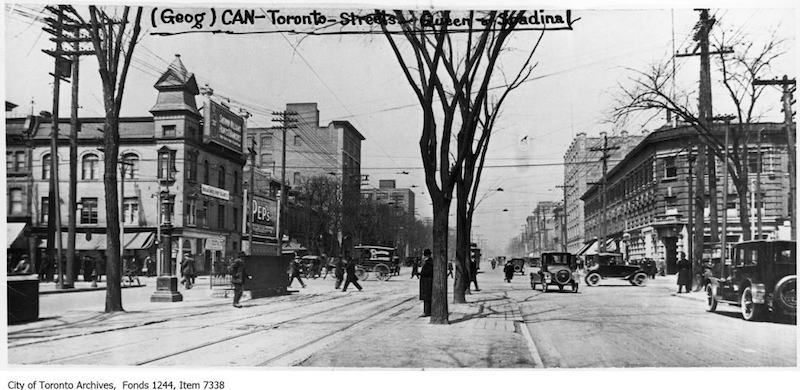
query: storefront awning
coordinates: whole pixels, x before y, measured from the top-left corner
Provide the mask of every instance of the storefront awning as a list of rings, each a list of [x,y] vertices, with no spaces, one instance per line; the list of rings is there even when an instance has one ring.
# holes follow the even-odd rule
[[[154,242],[155,234],[151,232],[139,232],[135,233],[124,233],[124,249],[131,250],[145,249],[150,247]],[[87,240],[87,233],[76,234],[76,241],[75,250],[106,250],[107,238],[105,234],[91,234],[91,238]],[[67,233],[62,233],[62,248],[67,248]],[[43,240],[38,247],[45,248],[47,245],[46,240]]]
[[[598,253],[597,252],[597,240],[591,240],[591,241],[585,244],[576,254],[578,256],[589,255]]]
[[[11,248],[14,243],[19,237],[23,230],[25,229],[26,223],[7,223],[7,249]]]

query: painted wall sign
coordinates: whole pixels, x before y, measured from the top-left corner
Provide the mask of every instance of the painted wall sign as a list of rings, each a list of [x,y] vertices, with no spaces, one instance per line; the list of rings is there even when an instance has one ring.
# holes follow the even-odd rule
[[[204,139],[208,142],[213,142],[237,152],[242,153],[243,147],[244,119],[230,111],[229,109],[218,103],[209,100],[204,107]]]
[[[201,189],[202,194],[225,200],[230,200],[230,195],[229,191],[215,187],[206,184],[202,184]]]

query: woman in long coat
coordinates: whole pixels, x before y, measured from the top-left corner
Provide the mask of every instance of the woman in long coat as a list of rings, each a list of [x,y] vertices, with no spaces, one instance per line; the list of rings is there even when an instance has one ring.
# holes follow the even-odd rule
[[[423,264],[419,276],[420,281],[419,288],[419,293],[420,297],[419,299],[423,301],[423,318],[431,315],[432,286],[433,274],[433,262],[431,258],[431,252],[429,249],[425,249],[423,253]]]
[[[677,283],[678,287],[678,293],[681,293],[684,288],[686,293],[690,292],[692,279],[692,265],[690,261],[686,259],[686,256],[684,252],[680,252],[680,259],[677,263],[678,273]]]

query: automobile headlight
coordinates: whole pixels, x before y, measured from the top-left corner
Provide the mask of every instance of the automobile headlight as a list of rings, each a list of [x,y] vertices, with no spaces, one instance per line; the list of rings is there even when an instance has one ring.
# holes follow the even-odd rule
[[[543,277],[545,281],[549,283],[551,280],[552,276],[549,272],[545,272],[544,274],[543,272]]]

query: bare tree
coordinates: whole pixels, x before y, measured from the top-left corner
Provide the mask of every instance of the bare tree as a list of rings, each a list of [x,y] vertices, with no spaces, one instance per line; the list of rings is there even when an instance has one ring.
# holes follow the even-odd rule
[[[720,53],[723,47],[734,47],[734,54],[716,56],[716,61],[722,73],[722,83],[725,87],[736,111],[736,122],[729,129],[730,144],[727,162],[725,158],[725,141],[724,134],[718,127],[700,120],[699,115],[692,102],[693,93],[689,91],[671,91],[671,86],[675,75],[669,60],[652,66],[648,71],[631,70],[635,75],[631,77],[629,85],[620,85],[621,94],[611,112],[612,120],[620,125],[630,120],[630,116],[639,112],[662,111],[671,112],[694,129],[700,142],[706,146],[711,154],[728,166],[729,175],[737,190],[739,206],[739,220],[745,241],[751,239],[748,198],[748,144],[755,133],[752,125],[760,118],[755,111],[763,87],[754,85],[752,81],[764,75],[769,70],[771,62],[785,53],[781,48],[781,42],[773,37],[763,47],[741,38],[734,45],[722,34],[715,40]],[[716,181],[710,181],[709,193],[713,199],[717,197]]]
[[[479,14],[474,11],[467,12],[466,20],[482,20],[482,23],[468,23],[456,31],[450,30],[449,23],[422,23],[421,19],[451,21],[451,12],[442,10],[433,12],[397,11],[388,16],[383,11],[375,11],[379,18],[394,18],[399,26],[399,30],[390,30],[386,23],[379,23],[423,111],[423,124],[419,143],[428,190],[433,202],[433,245],[434,267],[431,323],[444,324],[448,322],[446,274],[449,224],[448,217],[454,187],[459,186],[457,229],[457,273],[454,300],[464,302],[463,294],[468,284],[469,277],[467,265],[470,224],[476,190],[480,182],[480,175],[493,126],[505,97],[530,75],[530,62],[538,41],[519,72],[500,88],[491,85],[493,72],[497,71],[498,59],[508,52],[507,41],[525,11],[491,11]],[[395,36],[401,37],[410,48],[410,52],[400,47]],[[496,88],[502,92],[493,96],[490,92]],[[500,14],[504,17],[505,24],[497,21]]]
[[[88,21],[72,7],[68,9],[85,26],[91,39],[99,67],[99,72],[103,88],[103,101],[105,110],[104,135],[103,140],[105,156],[104,161],[104,183],[107,229],[106,267],[107,275],[106,303],[105,312],[123,311],[121,296],[121,248],[119,204],[117,184],[117,170],[119,146],[119,119],[125,85],[130,64],[141,29],[142,7],[136,7],[134,21],[129,21],[130,6],[123,6],[121,16],[110,16],[106,9],[90,5],[88,9],[89,16]]]
[[[319,175],[306,178],[300,187],[300,196],[308,209],[308,221],[304,224],[307,231],[307,237],[308,241],[303,244],[317,253],[327,253],[333,255],[339,249],[334,247],[332,237],[336,237],[341,230],[342,216],[342,183],[338,178],[328,175]]]

